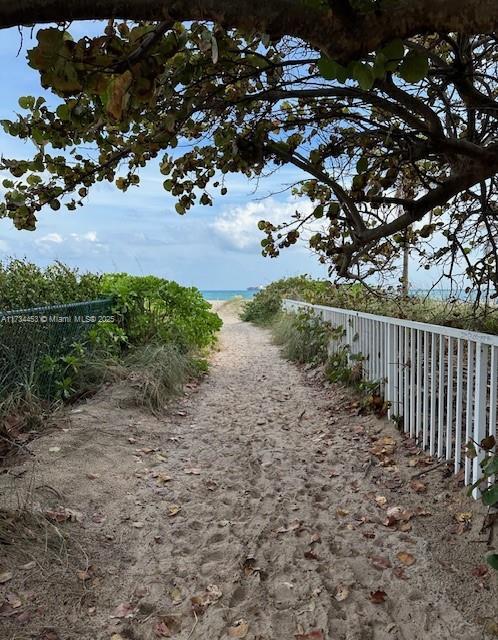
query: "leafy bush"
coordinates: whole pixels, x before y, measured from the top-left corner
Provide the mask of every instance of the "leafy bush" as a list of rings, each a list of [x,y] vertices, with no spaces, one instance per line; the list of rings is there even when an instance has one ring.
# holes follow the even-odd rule
[[[157,339],[163,342],[171,342],[185,352],[191,349],[201,349],[211,346],[215,340],[216,332],[222,327],[221,319],[212,311],[209,303],[205,301],[198,289],[182,287],[175,282],[166,280],[153,276],[130,276],[122,273],[104,275],[102,282],[101,293],[114,297],[114,306],[120,318],[121,323],[131,343],[142,344]]]
[[[322,321],[311,312],[303,311],[296,314],[281,314],[275,322],[272,329],[275,343],[282,346],[282,353],[287,359],[301,364],[308,363],[315,365],[326,362],[328,355],[328,346],[332,332],[330,324]]]
[[[5,264],[0,263],[0,311],[57,305],[62,307],[45,314],[69,316],[70,323],[39,322],[10,323],[5,315],[0,323],[0,401],[10,399],[4,406],[17,407],[30,397],[51,401],[73,400],[95,389],[104,381],[130,374],[130,367],[144,362],[145,357],[153,358],[148,366],[139,366],[149,406],[159,405],[159,395],[156,403],[152,398],[154,386],[158,394],[163,393],[165,398],[178,391],[187,377],[205,370],[206,363],[198,357],[214,343],[222,323],[198,290],[153,276],[138,277],[125,274],[83,274],[60,263],[42,269],[27,261],[13,260]],[[111,315],[111,310],[116,322],[96,323],[76,320],[76,315]],[[97,303],[72,308],[69,303],[100,299]],[[45,311],[32,311],[28,314],[38,320]]]
[[[477,305],[467,302],[453,299],[439,300],[414,296],[404,297],[394,291],[367,287],[361,283],[336,285],[324,280],[314,280],[305,275],[275,281],[256,294],[246,305],[241,316],[243,320],[254,322],[258,324],[270,324],[276,317],[281,308],[282,298],[300,300],[311,303],[393,317],[494,334],[498,333],[498,305]]]
[[[77,269],[73,269],[57,261],[44,269],[26,260],[13,259],[7,262],[0,262],[0,311],[4,311],[92,300],[102,297],[101,292],[101,276],[89,273],[80,274]]]

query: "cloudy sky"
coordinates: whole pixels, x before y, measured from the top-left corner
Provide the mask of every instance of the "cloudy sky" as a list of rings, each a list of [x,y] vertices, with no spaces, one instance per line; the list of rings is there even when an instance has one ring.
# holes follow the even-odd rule
[[[73,213],[62,207],[59,212],[47,211],[40,214],[38,229],[33,232],[15,230],[9,220],[0,220],[0,258],[25,257],[43,266],[56,258],[84,270],[101,271],[125,271],[138,274],[155,274],[204,289],[237,289],[267,283],[279,277],[307,273],[317,277],[326,277],[326,271],[303,245],[289,248],[277,259],[262,258],[260,251],[261,232],[257,231],[257,221],[266,217],[275,221],[286,219],[296,208],[296,204],[287,193],[280,193],[284,185],[291,184],[298,175],[288,168],[260,182],[257,187],[243,176],[232,176],[227,183],[229,193],[223,197],[219,196],[212,207],[197,206],[181,218],[174,210],[174,201],[162,188],[163,179],[156,167],[151,165],[142,171],[140,187],[123,194],[111,184],[99,184],[92,189],[84,207]],[[35,43],[29,29],[23,29],[23,42],[16,30],[2,31],[0,42],[0,85],[3,94],[0,103],[0,118],[13,118],[18,109],[17,100],[21,95],[41,95],[38,74],[27,66],[26,51]],[[28,157],[32,152],[32,147],[9,137],[0,130],[0,154],[6,157]],[[421,273],[415,286],[425,286],[424,277]],[[83,33],[83,25],[77,25],[77,32]]]

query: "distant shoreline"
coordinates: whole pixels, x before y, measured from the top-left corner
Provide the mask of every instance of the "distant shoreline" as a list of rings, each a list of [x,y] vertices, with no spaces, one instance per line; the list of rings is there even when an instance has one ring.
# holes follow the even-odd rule
[[[211,301],[224,301],[229,300],[235,297],[242,297],[245,299],[250,299],[254,296],[257,291],[251,290],[204,290],[200,289],[201,293],[206,300]]]

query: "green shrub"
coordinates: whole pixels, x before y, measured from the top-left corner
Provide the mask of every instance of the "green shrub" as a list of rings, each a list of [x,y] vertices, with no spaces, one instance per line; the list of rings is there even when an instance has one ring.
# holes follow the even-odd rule
[[[275,343],[281,346],[284,357],[291,361],[303,364],[308,363],[316,365],[326,362],[328,355],[328,345],[331,339],[332,331],[330,324],[322,321],[311,312],[303,311],[296,314],[280,314],[274,323],[272,328]]]
[[[368,287],[360,283],[336,285],[324,280],[314,280],[305,275],[275,281],[259,292],[247,304],[241,316],[243,320],[254,322],[258,324],[269,324],[274,320],[281,308],[281,299],[286,298],[317,304],[398,318],[495,334],[498,333],[498,306],[486,304],[477,305],[455,299],[441,300],[411,296],[407,298],[400,295],[394,290]]]
[[[103,382],[124,376],[123,363],[129,353],[141,361],[139,354],[154,356],[150,367],[142,369],[146,397],[153,397],[152,370],[155,366],[162,381],[158,381],[157,393],[164,392],[165,398],[182,386],[186,376],[200,374],[208,364],[198,357],[216,341],[216,334],[223,323],[195,287],[188,288],[154,276],[130,276],[126,274],[83,274],[60,263],[42,269],[24,260],[12,260],[6,264],[0,263],[0,311],[59,305],[61,309],[23,314],[27,316],[54,315],[71,316],[72,321],[67,323],[37,322],[9,322],[5,315],[0,323],[0,401],[9,398],[9,406],[34,396],[51,402],[70,401],[94,390]],[[116,318],[114,322],[95,323],[75,320],[76,315],[112,315]],[[67,307],[74,302],[99,299],[97,303],[75,308]]]
[[[112,296],[114,300],[114,307],[120,323],[132,344],[145,344],[152,340],[174,343],[177,347],[186,352],[193,349],[202,349],[214,345],[217,331],[222,327],[222,322],[218,315],[212,311],[209,303],[205,301],[198,289],[183,287],[176,283],[153,276],[133,276],[122,274],[106,274],[102,280],[102,294]]]
[[[92,300],[102,297],[101,292],[101,276],[89,273],[80,274],[77,269],[73,269],[57,261],[44,269],[26,260],[13,259],[6,262],[0,262],[0,311],[4,311]]]

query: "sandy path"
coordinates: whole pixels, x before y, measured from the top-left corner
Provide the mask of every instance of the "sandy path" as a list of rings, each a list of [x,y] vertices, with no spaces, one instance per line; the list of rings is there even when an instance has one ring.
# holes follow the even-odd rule
[[[53,628],[61,640],[129,639],[136,640],[164,637],[213,640],[231,637],[265,640],[429,640],[478,640],[483,632],[456,610],[438,574],[428,542],[414,531],[404,533],[382,525],[386,507],[394,504],[389,487],[398,487],[393,469],[370,468],[372,440],[364,435],[367,430],[379,434],[383,424],[373,418],[356,416],[343,392],[311,385],[297,368],[282,360],[265,331],[240,321],[222,308],[225,322],[219,352],[215,354],[207,381],[179,403],[170,415],[157,419],[123,405],[119,394],[103,393],[72,413],[70,428],[34,442],[32,448],[37,457],[37,484],[48,483],[63,495],[65,504],[82,512],[82,523],[67,523],[88,555],[89,577],[80,584],[73,574],[51,582],[12,566],[14,577],[8,589],[30,589],[42,612],[21,627],[11,618],[5,619],[9,638],[44,638],[41,628]],[[190,597],[204,593],[208,585],[216,585],[203,612],[195,620]],[[417,561],[408,567],[396,557],[399,552],[408,552]],[[372,603],[371,592],[385,591],[384,603]],[[44,506],[55,507],[54,496],[38,495]],[[170,515],[172,504],[182,507],[176,515]],[[387,495],[387,505],[375,497]]]

